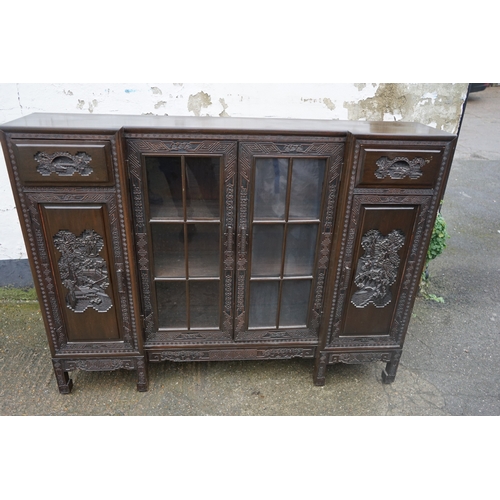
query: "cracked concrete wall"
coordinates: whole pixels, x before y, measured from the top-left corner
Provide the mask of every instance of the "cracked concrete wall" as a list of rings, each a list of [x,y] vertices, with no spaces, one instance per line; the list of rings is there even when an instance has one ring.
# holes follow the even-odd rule
[[[269,117],[322,119],[328,120],[415,121],[454,133],[457,132],[467,91],[467,83],[417,84],[356,83],[334,84],[227,84],[205,83],[74,84],[0,84],[0,124],[34,112],[92,113],[173,115],[182,116]],[[0,260],[27,258],[3,156],[0,159]]]

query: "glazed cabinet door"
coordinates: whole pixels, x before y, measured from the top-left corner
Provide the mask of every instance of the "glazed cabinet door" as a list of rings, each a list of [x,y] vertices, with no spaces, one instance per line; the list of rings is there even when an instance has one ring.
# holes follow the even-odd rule
[[[344,146],[340,139],[298,140],[294,141],[277,139],[272,141],[266,140],[239,143],[237,265],[235,336],[237,341],[317,341],[322,312],[324,288],[333,236],[333,229]]]
[[[150,348],[183,343],[211,341],[228,341],[233,339],[233,315],[235,208],[236,142],[228,141],[177,139],[147,140],[141,135],[140,139],[128,138],[128,157],[133,200],[134,220],[146,344]]]

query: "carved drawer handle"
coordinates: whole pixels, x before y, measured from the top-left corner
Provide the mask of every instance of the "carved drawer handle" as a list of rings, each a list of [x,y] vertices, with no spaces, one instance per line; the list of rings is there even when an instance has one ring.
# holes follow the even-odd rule
[[[37,152],[34,156],[35,161],[38,163],[37,172],[44,176],[49,176],[53,173],[60,176],[71,176],[77,173],[83,176],[89,176],[94,170],[88,165],[92,160],[91,156],[84,152],[77,152],[74,156],[67,152],[58,152],[51,154],[43,152]]]

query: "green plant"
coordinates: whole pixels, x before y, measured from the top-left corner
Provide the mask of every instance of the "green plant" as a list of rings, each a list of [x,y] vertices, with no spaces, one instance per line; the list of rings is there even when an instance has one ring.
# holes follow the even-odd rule
[[[430,261],[441,255],[446,247],[446,240],[450,237],[446,228],[446,223],[441,213],[438,212],[435,222],[426,256],[426,260],[424,270],[421,277],[420,286],[420,292],[426,299],[441,303],[445,302],[443,298],[428,292],[429,281],[429,275],[428,266]]]
[[[426,257],[426,267],[430,261],[441,255],[446,247],[446,240],[450,237],[446,229],[446,223],[443,217],[439,211],[436,218],[429,246]]]

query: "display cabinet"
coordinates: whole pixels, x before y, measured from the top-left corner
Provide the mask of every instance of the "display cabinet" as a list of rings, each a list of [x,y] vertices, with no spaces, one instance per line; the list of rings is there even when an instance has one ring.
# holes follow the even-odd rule
[[[457,137],[419,124],[348,122],[339,121],[97,115],[34,114],[2,126],[2,142],[48,337],[60,392],[71,391],[71,370],[138,370],[138,390],[147,390],[147,362],[311,358],[314,382],[323,385],[328,364],[385,361],[384,383],[394,380],[436,213],[445,187]]]

